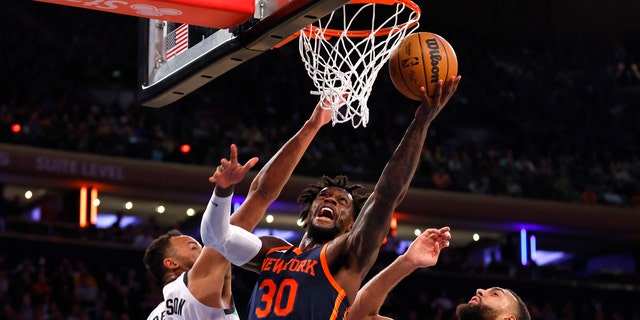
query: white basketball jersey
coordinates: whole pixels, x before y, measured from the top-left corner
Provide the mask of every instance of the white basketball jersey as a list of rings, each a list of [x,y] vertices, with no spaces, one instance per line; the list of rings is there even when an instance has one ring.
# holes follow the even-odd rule
[[[164,300],[152,311],[147,320],[240,320],[235,308],[230,309],[214,308],[206,306],[195,299],[188,289],[185,283],[185,278],[188,272],[184,272],[181,276],[164,286],[163,291]]]

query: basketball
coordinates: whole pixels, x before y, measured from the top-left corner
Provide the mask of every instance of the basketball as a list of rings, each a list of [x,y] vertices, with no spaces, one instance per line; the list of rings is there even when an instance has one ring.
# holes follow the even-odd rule
[[[457,75],[458,69],[457,57],[453,48],[444,38],[436,34],[427,32],[418,32],[408,36],[395,48],[391,51],[389,61],[389,73],[392,81],[397,90],[407,97],[414,100],[421,101],[422,93],[419,87],[424,86],[427,90],[427,95],[431,97],[435,91],[435,86],[439,78],[445,80]]]

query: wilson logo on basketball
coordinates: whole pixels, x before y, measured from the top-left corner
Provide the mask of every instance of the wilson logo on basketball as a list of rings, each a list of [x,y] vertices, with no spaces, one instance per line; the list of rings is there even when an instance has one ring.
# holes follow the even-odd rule
[[[427,39],[426,42],[427,47],[429,50],[429,54],[431,62],[432,67],[431,72],[430,82],[434,83],[438,82],[439,78],[439,70],[440,72],[439,64],[442,59],[440,52],[440,48],[438,43],[436,39],[432,38],[433,39]]]

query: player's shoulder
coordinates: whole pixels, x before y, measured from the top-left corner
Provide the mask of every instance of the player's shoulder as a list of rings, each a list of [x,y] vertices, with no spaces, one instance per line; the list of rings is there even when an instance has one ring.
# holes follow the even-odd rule
[[[262,243],[262,248],[269,250],[276,248],[285,247],[290,247],[293,245],[284,239],[278,237],[265,235],[266,236],[261,236],[259,237]]]
[[[149,315],[147,318],[147,320],[159,320],[164,319],[163,313],[164,315],[165,311],[165,302],[163,301],[159,303]]]

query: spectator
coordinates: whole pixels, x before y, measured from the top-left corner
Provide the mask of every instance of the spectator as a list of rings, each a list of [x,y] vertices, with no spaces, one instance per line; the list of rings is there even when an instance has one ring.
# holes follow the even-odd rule
[[[98,285],[96,280],[94,276],[93,276],[82,262],[77,262],[77,270],[73,276],[74,292],[75,298],[77,299],[85,305],[90,305],[94,303],[98,297]]]

